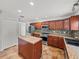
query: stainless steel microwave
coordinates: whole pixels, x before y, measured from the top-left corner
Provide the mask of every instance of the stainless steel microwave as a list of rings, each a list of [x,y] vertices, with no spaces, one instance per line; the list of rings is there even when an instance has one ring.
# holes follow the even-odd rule
[[[48,30],[48,28],[49,30],[48,25],[42,25],[42,30]]]

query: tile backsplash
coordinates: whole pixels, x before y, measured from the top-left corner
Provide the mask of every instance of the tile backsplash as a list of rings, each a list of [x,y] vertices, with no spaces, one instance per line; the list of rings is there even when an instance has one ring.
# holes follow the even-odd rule
[[[79,30],[51,30],[45,31],[39,30],[35,30],[35,32],[45,33],[44,32],[51,34],[60,35],[67,37],[71,37],[74,38],[79,39]]]

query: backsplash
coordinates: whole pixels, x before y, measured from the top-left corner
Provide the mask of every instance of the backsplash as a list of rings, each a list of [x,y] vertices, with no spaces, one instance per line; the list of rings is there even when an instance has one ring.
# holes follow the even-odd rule
[[[67,37],[71,37],[74,38],[79,39],[79,30],[49,30],[45,31],[39,30],[35,30],[34,32],[47,33],[52,34],[59,35]]]

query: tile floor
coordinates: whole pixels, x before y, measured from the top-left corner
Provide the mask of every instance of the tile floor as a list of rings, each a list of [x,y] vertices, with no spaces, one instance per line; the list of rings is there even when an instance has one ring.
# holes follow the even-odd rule
[[[45,45],[43,45],[42,55],[41,59],[65,59],[64,56],[64,51],[58,48],[53,47]],[[7,49],[1,52],[0,53],[0,59],[24,59],[22,57],[18,55],[18,47],[17,46],[13,46],[13,47]]]

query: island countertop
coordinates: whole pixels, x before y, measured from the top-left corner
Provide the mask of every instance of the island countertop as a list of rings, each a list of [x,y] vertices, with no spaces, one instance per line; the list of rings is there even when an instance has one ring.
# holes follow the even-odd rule
[[[35,37],[28,35],[25,36],[21,36],[17,37],[28,42],[34,44],[43,39]]]

